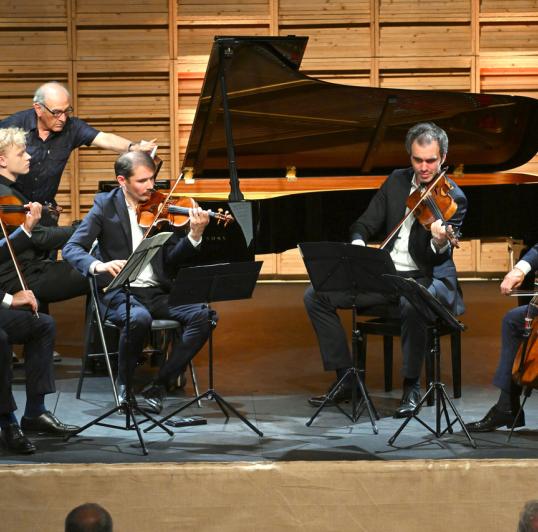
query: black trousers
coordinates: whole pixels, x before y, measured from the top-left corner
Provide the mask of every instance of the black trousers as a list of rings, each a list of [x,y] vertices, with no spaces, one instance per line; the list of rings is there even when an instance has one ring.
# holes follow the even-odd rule
[[[143,351],[145,340],[150,329],[152,319],[170,319],[179,321],[182,326],[181,334],[173,339],[172,354],[159,370],[158,382],[164,384],[170,380],[175,379],[207,341],[210,332],[209,311],[206,305],[200,304],[173,306],[169,306],[168,302],[169,294],[160,287],[148,287],[146,288],[132,288],[130,300],[130,323],[129,344],[127,344],[126,311],[126,296],[123,290],[117,290],[112,294],[103,296],[103,303],[108,306],[106,317],[120,327],[118,376],[120,384],[126,384],[128,375],[132,377],[139,354]],[[216,320],[216,313],[212,318]]]
[[[12,392],[12,383],[13,377],[11,344],[24,344],[24,365],[26,376],[26,395],[47,394],[55,392],[55,385],[53,369],[53,352],[55,336],[55,324],[53,318],[45,314],[39,314],[39,320],[31,312],[22,310],[0,309],[0,414],[7,414],[17,409]]]
[[[45,304],[62,301],[90,293],[88,280],[65,261],[47,261],[38,261],[34,264],[30,264],[23,268],[23,273],[29,288],[40,302]],[[9,293],[14,293],[22,289],[17,279],[13,279],[2,284],[2,289]]]
[[[351,353],[349,348],[348,335],[341,322],[337,309],[350,309],[354,302],[354,297],[351,293],[341,292],[328,292],[318,293],[309,285],[304,296],[304,304],[317,337],[325,371],[348,368],[352,363]],[[399,306],[399,311],[402,324],[401,331],[401,341],[403,357],[402,376],[409,378],[416,378],[420,376],[428,340],[422,317],[412,305],[403,297],[398,300],[390,301],[383,295],[372,293],[359,294],[355,302],[358,312],[364,311],[373,306],[390,304]],[[441,299],[442,297],[435,293],[435,289],[427,278],[416,278],[417,282],[426,286],[431,293]]]

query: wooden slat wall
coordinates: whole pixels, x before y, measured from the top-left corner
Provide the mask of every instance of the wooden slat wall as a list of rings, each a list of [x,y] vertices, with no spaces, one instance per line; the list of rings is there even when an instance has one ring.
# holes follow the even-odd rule
[[[115,132],[133,139],[158,137],[164,162],[163,177],[178,175],[194,115],[211,45],[215,35],[306,35],[310,38],[302,68],[307,75],[337,83],[361,86],[438,89],[457,91],[484,91],[517,94],[538,97],[538,0],[453,0],[449,2],[427,2],[423,0],[53,0],[44,3],[33,0],[4,0],[0,29],[0,117],[29,106],[34,88],[45,80],[56,79],[66,83],[72,91],[77,114],[102,130]],[[113,153],[84,147],[73,157],[61,183],[60,202],[67,207],[65,222],[88,211],[98,180],[112,176]],[[538,173],[538,158],[521,169]]]

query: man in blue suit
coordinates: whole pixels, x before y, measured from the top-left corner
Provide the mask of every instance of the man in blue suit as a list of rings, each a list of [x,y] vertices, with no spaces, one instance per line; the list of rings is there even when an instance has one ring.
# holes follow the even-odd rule
[[[529,311],[531,319],[536,315],[536,310],[528,305],[522,305],[507,312],[502,321],[501,336],[501,347],[499,363],[494,376],[493,384],[500,389],[500,394],[497,402],[481,420],[467,424],[467,430],[474,432],[488,432],[504,426],[511,427],[520,408],[521,387],[512,380],[512,368],[518,349],[522,342],[525,325],[525,319]],[[538,269],[538,245],[534,245],[523,257],[512,270],[507,273],[500,286],[501,293],[508,296],[512,290],[520,286],[527,274]],[[515,426],[520,427],[525,425],[524,411],[522,412]]]
[[[426,330],[416,309],[404,298],[391,302],[381,294],[369,293],[359,294],[355,302],[352,293],[316,293],[310,285],[304,296],[305,306],[317,336],[325,370],[336,370],[337,381],[341,379],[351,364],[351,357],[346,334],[337,312],[337,308],[351,308],[354,302],[359,312],[373,306],[391,304],[398,305],[402,324],[401,336],[403,359],[403,393],[401,403],[393,416],[405,417],[410,415],[420,400],[419,378],[427,345]],[[449,180],[451,188],[449,193],[457,205],[457,209],[445,226],[440,219],[431,224],[431,231],[427,230],[411,215],[385,247],[389,252],[397,270],[402,276],[414,278],[423,285],[449,309],[456,314],[461,314],[464,308],[448,234],[450,228],[457,229],[462,225],[467,206],[465,195],[453,181]],[[375,194],[366,210],[350,227],[350,236],[353,244],[364,245],[374,238],[389,235],[408,211],[406,204],[408,198],[415,190],[430,183],[439,172],[445,160],[448,148],[448,139],[446,133],[433,123],[421,123],[412,127],[407,133],[405,145],[410,157],[411,167],[393,171]],[[351,398],[351,383],[344,383],[333,396],[333,402],[339,402]],[[326,395],[312,397],[309,401],[313,406],[318,406],[325,400]]]
[[[210,318],[207,304],[169,306],[168,301],[171,280],[181,263],[195,257],[201,244],[203,232],[209,221],[208,213],[198,208],[190,210],[189,231],[186,236],[176,232],[156,255],[150,264],[130,286],[131,295],[129,350],[126,344],[126,295],[122,288],[106,292],[101,299],[106,308],[106,317],[120,327],[118,386],[121,401],[126,399],[126,384],[130,382],[153,318],[180,320],[183,327],[181,337],[174,340],[172,354],[160,369],[157,379],[143,394],[150,410],[156,413],[161,411],[167,384],[178,376],[207,340],[210,330]],[[62,250],[63,258],[85,276],[99,273],[98,282],[101,287],[106,285],[121,271],[127,259],[142,240],[144,233],[137,220],[137,208],[139,204],[148,201],[153,190],[155,166],[153,160],[147,153],[139,151],[121,154],[115,164],[115,173],[120,186],[111,192],[98,194],[90,211]],[[97,239],[100,261],[89,253]]]
[[[37,302],[32,290],[21,289],[11,294],[0,289],[0,426],[3,444],[10,451],[22,454],[30,454],[36,451],[36,446],[24,433],[35,432],[61,436],[77,431],[78,427],[64,424],[45,407],[45,395],[55,391],[53,364],[53,350],[55,338],[55,324],[53,318],[46,314],[37,314]],[[12,392],[12,352],[11,347],[12,343],[24,345],[24,363],[26,378],[26,403],[25,412],[20,426],[14,414],[17,407]],[[31,233],[41,216],[41,205],[37,203],[28,203],[29,212],[22,226],[16,229],[9,237],[14,253],[23,252],[31,246]],[[12,263],[5,237],[0,242],[0,264]]]

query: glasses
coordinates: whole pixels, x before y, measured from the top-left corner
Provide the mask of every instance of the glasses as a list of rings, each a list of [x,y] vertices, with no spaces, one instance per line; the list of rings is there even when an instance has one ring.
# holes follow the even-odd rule
[[[53,116],[58,119],[61,115],[64,115],[69,116],[73,112],[73,108],[71,107],[66,108],[68,109],[62,110],[52,110],[47,107],[44,103],[40,103],[41,106],[45,109]]]

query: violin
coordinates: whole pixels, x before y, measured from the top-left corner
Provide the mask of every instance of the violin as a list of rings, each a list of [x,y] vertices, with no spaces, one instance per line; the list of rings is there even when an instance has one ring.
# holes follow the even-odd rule
[[[14,196],[0,196],[0,227],[4,235],[7,247],[11,257],[22,290],[29,291],[28,285],[24,277],[13,248],[9,239],[9,232],[6,226],[22,225],[25,221],[26,213],[30,210],[25,207],[20,199]],[[34,310],[34,317],[39,318],[38,312]]]
[[[460,232],[447,225],[447,221],[456,213],[458,206],[456,202],[449,193],[453,187],[446,177],[447,166],[425,187],[420,187],[413,192],[407,199],[406,204],[409,210],[399,224],[394,228],[381,245],[381,250],[389,242],[409,217],[412,213],[418,221],[426,230],[431,231],[431,224],[440,219],[445,227],[446,225],[447,238],[454,247],[459,248],[459,244],[458,240],[461,236]]]
[[[24,223],[26,214],[29,210],[19,198],[13,195],[7,195],[5,196],[0,196],[0,216],[3,222],[7,226],[18,226]],[[47,211],[57,218],[58,218],[62,210],[62,207],[55,207],[50,204],[43,205],[43,210]]]
[[[156,225],[161,225],[167,223],[175,227],[181,227],[186,225],[189,220],[189,210],[198,206],[193,198],[185,197],[173,198],[153,189],[149,200],[137,206],[137,219],[140,226],[144,228],[150,228]],[[206,211],[212,219],[216,219],[218,224],[222,222],[224,227],[235,220],[228,211],[224,212],[221,208],[216,212],[210,211]]]
[[[512,369],[512,376],[514,381],[521,386],[532,388],[538,387],[538,295],[535,295],[532,299],[528,306],[523,335],[523,340],[517,352]]]

